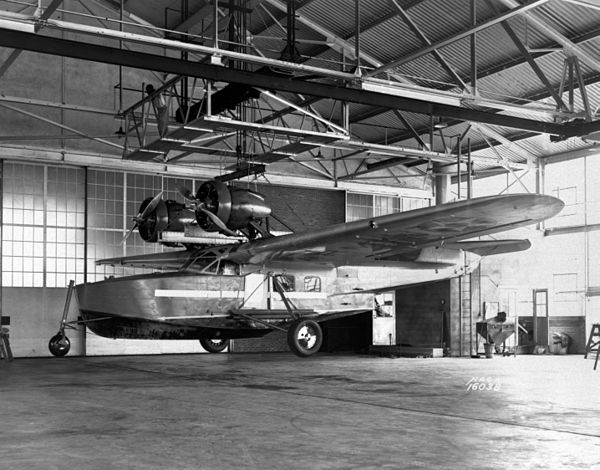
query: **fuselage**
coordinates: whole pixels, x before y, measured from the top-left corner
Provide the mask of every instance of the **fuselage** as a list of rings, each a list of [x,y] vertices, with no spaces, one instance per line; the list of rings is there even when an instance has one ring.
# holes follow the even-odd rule
[[[259,270],[254,266],[240,266],[229,273],[223,272],[199,274],[179,272],[148,274],[108,279],[75,286],[81,314],[90,330],[101,336],[116,338],[186,339],[205,338],[237,338],[261,336],[271,331],[268,325],[269,312],[285,312],[286,305],[274,287],[271,276],[274,272],[282,278],[286,297],[296,308],[316,312],[326,312],[350,310],[369,310],[373,308],[373,294],[370,290],[392,289],[402,285],[440,280],[461,274],[463,267],[434,264],[427,268],[421,263],[421,269],[408,269],[409,265],[402,267],[381,267],[349,266],[334,268],[314,266],[310,268],[299,266],[283,269],[279,266],[265,266]],[[266,318],[267,322],[252,322],[230,315],[233,310],[258,318]]]

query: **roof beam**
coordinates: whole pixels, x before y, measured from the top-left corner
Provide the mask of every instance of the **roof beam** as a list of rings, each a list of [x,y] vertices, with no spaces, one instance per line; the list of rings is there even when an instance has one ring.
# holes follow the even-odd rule
[[[427,46],[432,46],[431,42],[411,18],[408,14],[399,4],[396,0],[391,0],[391,3],[395,6],[403,20],[420,40]],[[464,81],[442,56],[436,48],[432,52],[438,62],[462,89],[466,89],[468,88]]]
[[[504,13],[498,15],[486,21],[441,41],[423,48],[413,53],[400,58],[366,73],[365,76],[374,76],[390,69],[395,68],[412,61],[443,47],[465,38],[477,32],[492,26],[508,19],[516,15],[521,14],[539,6],[550,0],[535,0],[528,3],[514,7],[510,10]],[[505,3],[513,0],[501,0]]]
[[[22,49],[15,49],[0,67],[0,79],[10,67],[16,60],[22,52]],[[51,4],[46,8],[40,16],[39,20],[43,21],[49,18],[56,10],[59,7],[63,0],[53,0]],[[39,23],[36,25],[35,32],[38,32],[40,28]]]
[[[232,69],[213,65],[157,55],[47,36],[42,41],[38,35],[21,31],[0,28],[0,46],[11,47],[19,47],[26,50],[55,55],[181,75],[242,84],[258,87],[364,104],[391,109],[397,109],[422,114],[442,116],[453,119],[472,121],[542,133],[564,135],[570,131],[579,132],[579,128],[572,130],[569,125],[521,118],[426,101],[418,99],[392,95],[384,93],[299,80],[292,80],[286,77]]]
[[[351,59],[355,59],[355,45],[346,40],[341,38],[322,26],[300,14],[296,13],[296,20],[312,30],[325,37],[328,42],[332,44],[332,49],[341,54],[345,55]],[[359,52],[360,59],[375,67],[381,67],[385,65],[373,56],[365,52]],[[287,8],[285,3],[278,0],[265,0],[263,1],[285,12]],[[394,76],[395,79],[403,83],[411,83],[413,82],[401,76]]]
[[[554,40],[563,47],[565,54],[570,55],[574,55],[578,57],[582,60],[589,66],[600,72],[600,61],[588,53],[582,48],[548,25],[544,20],[534,13],[532,12],[527,15],[527,21],[537,29],[545,34]],[[514,0],[499,0],[505,5],[512,8],[519,4]]]

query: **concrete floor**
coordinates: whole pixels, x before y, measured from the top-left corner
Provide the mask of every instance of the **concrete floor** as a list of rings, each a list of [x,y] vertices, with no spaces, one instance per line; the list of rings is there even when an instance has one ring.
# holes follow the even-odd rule
[[[290,354],[225,354],[156,356],[30,359],[0,362],[0,469],[94,469],[98,468],[223,469],[345,469],[454,468],[459,469],[600,468],[600,370],[593,371],[593,361],[577,356],[527,356],[486,359],[421,359],[326,355],[301,360]],[[468,390],[468,381],[489,377],[491,390]]]

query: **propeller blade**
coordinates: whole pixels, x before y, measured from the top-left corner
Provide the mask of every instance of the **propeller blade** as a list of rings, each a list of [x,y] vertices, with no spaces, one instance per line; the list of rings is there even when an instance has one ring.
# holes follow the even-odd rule
[[[213,213],[203,207],[203,204],[202,204],[196,208],[209,217],[212,222],[224,232],[232,236],[237,236],[237,234],[231,230],[225,225],[221,219],[220,219]]]
[[[163,192],[162,190],[161,192],[154,197],[146,207],[141,214],[140,214],[135,218],[138,220],[142,220],[146,218],[157,207],[161,199]]]
[[[127,240],[132,233],[137,227],[138,226],[138,222],[136,221],[134,224],[128,231],[122,239],[120,244],[123,245]]]

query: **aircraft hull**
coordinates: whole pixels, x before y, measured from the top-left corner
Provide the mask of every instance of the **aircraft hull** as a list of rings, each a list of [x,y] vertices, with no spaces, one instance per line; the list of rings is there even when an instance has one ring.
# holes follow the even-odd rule
[[[113,278],[93,283],[82,284],[75,287],[81,315],[87,326],[94,333],[104,337],[138,339],[185,339],[218,338],[226,339],[260,337],[272,330],[260,325],[249,327],[227,315],[227,311],[239,308],[244,298],[244,276],[227,276],[193,275],[182,273],[166,273]]]

